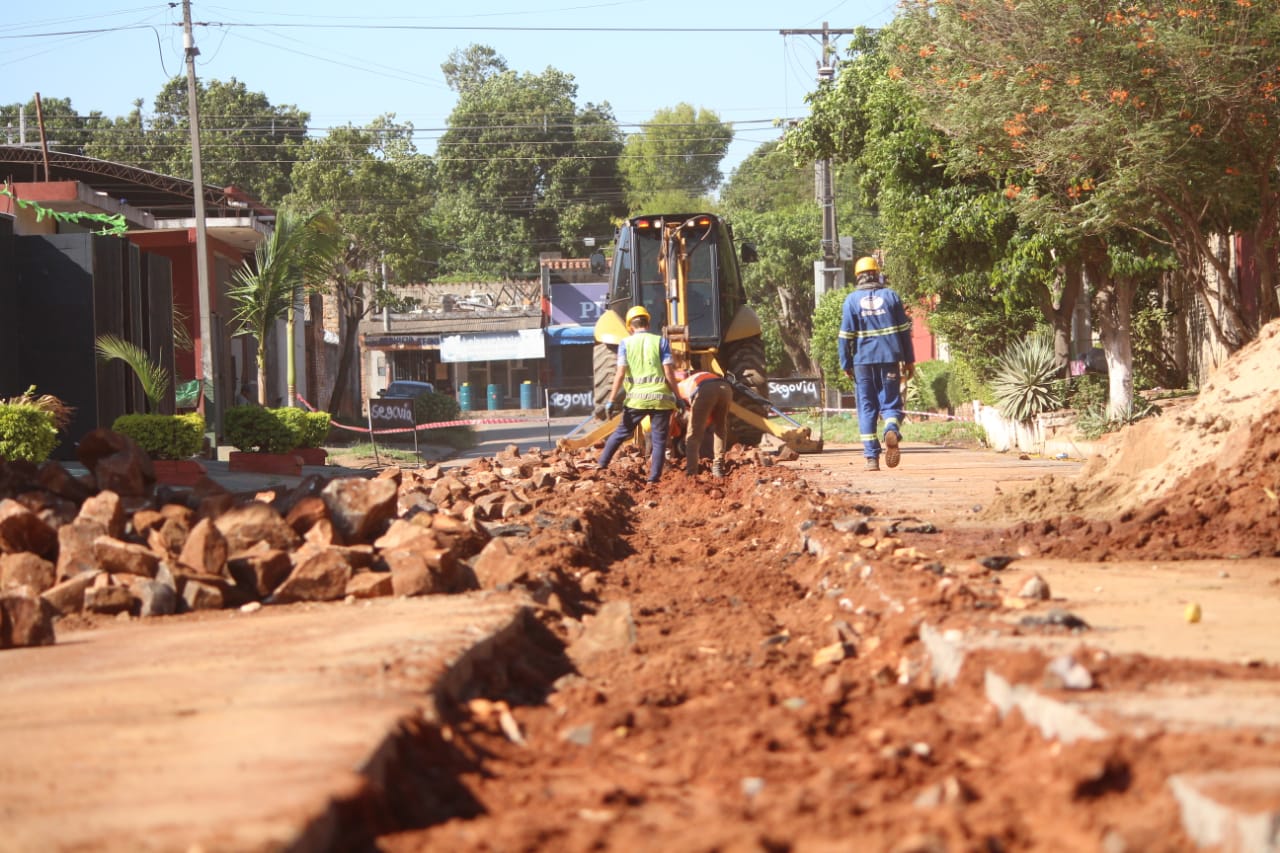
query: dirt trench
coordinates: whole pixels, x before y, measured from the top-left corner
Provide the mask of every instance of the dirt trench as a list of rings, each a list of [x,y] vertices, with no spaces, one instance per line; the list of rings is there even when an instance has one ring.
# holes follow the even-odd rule
[[[372,842],[380,850],[883,850],[898,853],[953,850],[1192,850],[1166,779],[1175,772],[1280,763],[1280,746],[1270,734],[1238,729],[1193,733],[1161,728],[1069,745],[1045,739],[1016,712],[1003,719],[984,696],[983,674],[987,669],[1054,694],[1044,675],[1050,659],[1035,650],[973,651],[954,684],[936,681],[921,641],[922,626],[973,633],[1065,632],[1062,627],[1022,628],[1007,618],[1013,593],[981,558],[1004,554],[1020,539],[1002,529],[949,531],[869,505],[856,494],[818,489],[794,469],[735,460],[724,482],[668,474],[656,488],[642,485],[642,462],[629,451],[584,489],[606,489],[622,513],[584,509],[592,549],[584,565],[562,572],[562,553],[532,554],[556,585],[536,593],[546,603],[526,650],[445,711],[439,724],[408,727],[406,756],[383,801],[396,827]],[[1092,650],[1085,631],[1075,651],[1100,690],[1138,690],[1172,679],[1279,679],[1276,668],[1154,659]],[[555,499],[582,504],[576,492]],[[564,618],[580,607],[584,620]]]

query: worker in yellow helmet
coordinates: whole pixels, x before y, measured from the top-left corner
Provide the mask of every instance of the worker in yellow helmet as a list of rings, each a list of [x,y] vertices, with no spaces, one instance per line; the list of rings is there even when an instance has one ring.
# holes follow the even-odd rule
[[[647,309],[637,304],[627,312],[625,322],[631,334],[620,342],[617,359],[617,368],[606,408],[606,417],[613,417],[618,407],[616,401],[625,381],[628,381],[621,419],[616,429],[607,439],[598,462],[599,468],[606,468],[623,441],[633,434],[645,417],[650,417],[651,458],[648,482],[657,483],[664,467],[672,411],[677,408],[677,395],[672,352],[668,340],[649,331],[650,315]]]
[[[855,386],[860,436],[863,444],[867,470],[878,470],[881,447],[877,431],[879,418],[885,421],[884,452],[886,465],[892,469],[900,462],[900,422],[903,412],[901,385],[903,376],[910,378],[914,372],[914,355],[911,337],[911,322],[897,293],[885,284],[878,261],[872,257],[862,257],[855,264],[856,287],[844,301],[839,339],[840,367]]]

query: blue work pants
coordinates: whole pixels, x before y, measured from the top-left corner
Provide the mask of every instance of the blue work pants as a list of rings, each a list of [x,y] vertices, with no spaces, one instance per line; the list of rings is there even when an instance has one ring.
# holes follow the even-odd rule
[[[890,431],[898,432],[903,410],[901,391],[901,376],[898,362],[886,363],[854,364],[854,373],[860,437],[866,458],[878,458],[881,449],[877,429],[878,419],[884,418],[886,433]]]
[[[650,439],[652,447],[650,469],[648,482],[657,482],[661,475],[665,461],[665,453],[668,442],[671,414],[671,410],[636,409],[624,407],[618,426],[606,441],[598,463],[599,467],[606,468],[621,444],[633,435],[645,418],[650,416]]]

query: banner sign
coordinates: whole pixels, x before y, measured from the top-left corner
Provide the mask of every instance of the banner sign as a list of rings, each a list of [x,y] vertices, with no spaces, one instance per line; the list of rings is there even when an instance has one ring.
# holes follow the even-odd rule
[[[369,410],[372,429],[390,429],[400,427],[415,427],[415,422],[412,399],[392,399],[374,398],[369,400]]]
[[[597,283],[554,283],[550,285],[551,325],[578,325],[593,326],[603,312],[608,297],[608,284],[604,282]]]
[[[592,414],[594,410],[594,390],[548,389],[548,417],[584,417]]]
[[[823,404],[821,396],[821,377],[789,377],[791,378],[767,379],[768,398],[775,407],[781,410],[811,408],[821,407]]]
[[[496,361],[546,358],[545,339],[541,327],[505,332],[459,335],[446,335],[442,337],[440,347],[440,360],[445,363]]]
[[[435,348],[440,346],[440,335],[382,334],[371,334],[367,333],[363,336],[366,349],[384,350],[389,349],[400,349],[409,350]]]

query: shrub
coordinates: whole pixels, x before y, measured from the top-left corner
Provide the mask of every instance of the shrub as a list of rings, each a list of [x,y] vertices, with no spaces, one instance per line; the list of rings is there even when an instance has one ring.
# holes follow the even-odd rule
[[[948,395],[948,387],[950,375],[950,366],[944,361],[927,361],[915,364],[915,374],[908,386],[908,397],[907,402],[910,408],[919,411],[951,410],[953,407]]]
[[[284,423],[295,437],[296,442],[292,447],[305,448],[317,448],[322,445],[328,434],[330,427],[330,415],[326,412],[308,412],[302,409],[288,407],[268,410]]]
[[[1104,374],[1086,373],[1081,375],[1058,381],[1059,394],[1065,406],[1078,412],[1083,412],[1095,409],[1104,409],[1109,395],[1108,379]]]
[[[456,399],[449,395],[428,392],[418,395],[413,401],[415,420],[417,424],[423,424],[436,423],[457,420],[460,414],[460,407]]]
[[[205,423],[201,413],[192,413],[180,415],[143,414],[129,414],[118,417],[112,425],[113,430],[132,439],[154,459],[177,460],[190,458],[200,452],[203,445]]]
[[[0,403],[0,460],[16,461],[20,460],[38,463],[46,461],[58,443],[56,422],[54,414],[31,403],[9,403]]]
[[[1052,338],[1039,333],[1019,341],[1009,347],[998,359],[999,366],[993,385],[997,407],[1005,417],[1025,423],[1038,415],[1059,408],[1061,404],[1055,383],[1059,369]]]
[[[298,435],[275,411],[253,405],[231,407],[224,415],[224,430],[227,441],[239,450],[245,452],[284,453],[298,446]]]
[[[995,398],[992,388],[982,378],[981,374],[969,361],[962,359],[953,359],[950,363],[948,382],[948,397],[954,406],[962,405],[976,400],[988,405],[994,404]]]

